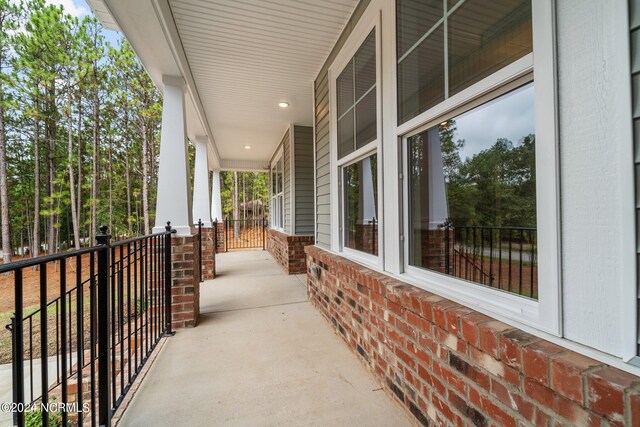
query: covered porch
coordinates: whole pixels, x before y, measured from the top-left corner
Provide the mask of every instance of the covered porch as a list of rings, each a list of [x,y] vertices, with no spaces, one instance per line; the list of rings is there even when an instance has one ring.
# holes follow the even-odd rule
[[[217,255],[217,278],[201,284],[199,327],[178,330],[175,336],[167,338],[156,359],[127,408],[125,404],[112,420],[119,425],[345,425],[394,426],[411,425],[403,411],[383,392],[382,387],[356,358],[307,299],[306,275],[286,275],[267,251],[239,251]]]

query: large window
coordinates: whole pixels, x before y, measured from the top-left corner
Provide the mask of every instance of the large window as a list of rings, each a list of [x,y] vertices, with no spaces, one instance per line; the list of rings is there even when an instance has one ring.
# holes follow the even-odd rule
[[[511,319],[556,333],[560,332],[559,269],[559,229],[556,108],[553,6],[550,0],[500,0],[496,1],[464,0],[396,0],[398,112],[398,135],[402,142],[402,256],[399,262],[402,277],[409,282]]]
[[[380,145],[381,124],[380,113],[378,33],[379,14],[370,9],[361,20],[330,68],[332,101],[332,133],[333,145],[332,184],[333,214],[334,222],[332,247],[357,260],[379,266],[379,207],[378,152]]]
[[[403,123],[528,54],[533,51],[531,0],[501,0],[497,1],[477,0],[397,0],[398,106],[398,122]]]
[[[368,36],[364,42],[339,75],[336,81],[337,107],[337,118],[338,158],[340,159],[356,150],[365,146],[377,138],[376,64],[375,29]]]
[[[284,197],[283,193],[284,185],[284,165],[282,153],[280,153],[278,159],[273,162],[271,168],[271,227],[282,230],[284,227]]]
[[[479,284],[538,299],[537,246],[534,87],[531,83],[500,96],[486,103],[433,126],[407,139],[409,226],[409,265],[445,274]]]

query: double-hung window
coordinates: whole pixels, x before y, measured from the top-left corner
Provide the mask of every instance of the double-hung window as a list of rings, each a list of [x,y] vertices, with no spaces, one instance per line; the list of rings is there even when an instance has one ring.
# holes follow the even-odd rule
[[[534,35],[533,23],[544,11],[544,7],[532,8],[532,0],[397,0],[397,111],[403,156],[404,268],[405,276],[437,288],[447,294],[490,309],[500,306],[503,315],[556,332],[558,325],[557,272],[557,233],[555,149],[552,85],[545,69],[534,79],[534,42],[545,39]],[[540,114],[541,97],[549,100],[548,113]]]
[[[346,52],[341,59],[337,59],[330,71],[333,112],[333,172],[336,195],[334,199],[336,224],[334,240],[334,249],[365,263],[379,265],[379,175],[378,151],[381,139],[378,59],[377,18],[353,35],[350,42],[352,49],[346,48]]]
[[[284,169],[283,156],[281,151],[271,165],[271,207],[270,211],[271,221],[271,227],[280,230],[284,229],[284,197],[283,193],[284,185],[284,177],[283,179]]]

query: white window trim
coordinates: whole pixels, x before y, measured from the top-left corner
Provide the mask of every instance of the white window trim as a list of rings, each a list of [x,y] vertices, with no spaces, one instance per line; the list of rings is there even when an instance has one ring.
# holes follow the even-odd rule
[[[384,265],[383,249],[384,245],[383,232],[384,228],[382,195],[383,189],[381,153],[383,136],[382,117],[382,77],[381,0],[373,0],[359,20],[349,37],[329,68],[328,72],[330,116],[330,138],[331,208],[331,250],[359,263],[381,270]],[[337,78],[369,35],[375,28],[376,60],[376,103],[377,115],[376,119],[377,133],[377,138],[373,141],[338,160],[337,133],[337,93],[336,82]],[[377,181],[378,191],[378,256],[344,247],[343,213],[342,192],[342,168],[374,153],[378,156],[378,177]]]
[[[282,159],[283,160],[282,181],[282,191],[278,193],[273,193],[273,182],[270,186],[270,228],[284,233],[285,220],[284,211],[284,149],[281,145],[270,164],[269,175],[270,173],[270,179],[273,180],[273,171],[274,167],[277,167],[277,163]],[[276,226],[275,216],[277,212],[275,208],[279,197],[281,197],[282,202],[280,208],[282,212],[282,227]]]
[[[500,291],[469,283],[462,280],[417,268],[408,265],[408,257],[400,255],[399,263],[402,269],[399,278],[416,286],[433,291],[443,296],[516,323],[524,324],[557,336],[561,336],[560,239],[559,186],[557,110],[554,0],[532,1],[533,39],[533,52],[397,127],[397,135],[401,142],[404,157],[406,153],[406,138],[416,134],[462,109],[467,110],[487,99],[492,99],[510,87],[516,87],[529,80],[534,80],[535,97],[537,216],[539,269],[538,274],[539,292],[537,301]],[[408,213],[406,208],[408,180],[404,179],[402,185],[403,190],[402,217],[389,219],[401,221],[408,230]],[[408,238],[402,243],[404,255],[408,255]],[[529,77],[533,71],[533,57],[536,63],[535,80]]]

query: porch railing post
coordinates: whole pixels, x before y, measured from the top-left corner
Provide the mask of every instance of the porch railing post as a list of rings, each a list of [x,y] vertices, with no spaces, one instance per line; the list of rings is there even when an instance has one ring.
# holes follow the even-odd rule
[[[107,226],[100,226],[100,234],[96,236],[97,244],[103,246],[97,251],[98,267],[98,331],[97,335],[98,339],[98,384],[99,388],[98,393],[99,402],[98,407],[98,422],[100,426],[111,426],[111,407],[110,368],[111,364],[109,357],[110,320],[111,316],[109,312],[110,302],[109,269],[110,259],[110,235],[107,235]]]
[[[215,255],[218,251],[218,222],[217,218],[216,218],[213,224],[214,230],[214,253]]]
[[[11,331],[12,335],[14,352],[13,357],[13,379],[14,403],[19,405],[25,403],[24,391],[24,358],[23,323],[24,319],[23,306],[23,285],[22,268],[15,271],[14,283],[15,285],[15,308],[14,317],[12,320]],[[24,411],[14,411],[14,423],[20,426],[25,426],[25,415]]]
[[[226,218],[225,221],[225,252],[228,252],[229,240],[229,218]]]
[[[262,236],[263,250],[265,250],[266,246],[266,222],[265,218],[262,218]]]
[[[167,222],[165,229],[167,233],[165,236],[165,273],[165,315],[166,321],[165,330],[165,334],[171,336],[176,334],[172,330],[172,267],[171,234],[177,232],[171,228],[170,222]]]

